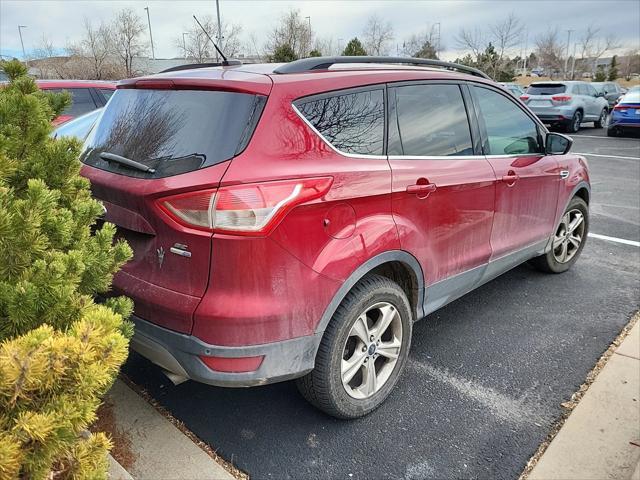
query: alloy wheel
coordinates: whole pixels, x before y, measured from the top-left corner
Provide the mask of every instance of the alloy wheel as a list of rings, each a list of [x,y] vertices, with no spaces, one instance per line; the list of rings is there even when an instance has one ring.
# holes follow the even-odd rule
[[[581,211],[577,209],[573,209],[566,213],[563,217],[559,225],[553,240],[553,254],[556,261],[560,263],[567,263],[574,257],[579,250],[583,240],[585,228],[584,216]]]
[[[403,339],[403,330],[400,314],[392,304],[387,302],[382,302],[372,305],[359,315],[351,328],[344,347],[341,364],[341,375],[342,383],[347,393],[352,397],[358,399],[364,399],[370,397],[380,390],[389,379],[398,361]]]

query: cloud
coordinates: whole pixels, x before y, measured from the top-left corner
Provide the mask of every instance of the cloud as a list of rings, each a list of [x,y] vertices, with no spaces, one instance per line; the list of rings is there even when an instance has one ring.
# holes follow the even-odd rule
[[[310,16],[313,29],[318,36],[346,44],[350,38],[361,35],[368,16],[375,13],[392,24],[395,34],[393,53],[406,37],[425,29],[437,22],[441,22],[442,44],[447,48],[446,56],[455,56],[458,52],[455,38],[461,28],[484,27],[513,11],[528,28],[529,49],[533,48],[535,37],[550,28],[558,28],[564,37],[566,29],[574,29],[573,39],[577,40],[590,23],[601,27],[602,35],[616,34],[626,48],[640,48],[640,3],[636,0],[608,1],[575,1],[567,2],[542,0],[513,2],[494,0],[448,0],[326,1],[318,0],[312,1],[220,0],[221,16],[225,22],[242,24],[244,41],[253,33],[260,44],[265,41],[270,31],[284,12],[291,8],[299,9],[303,17]],[[149,6],[156,54],[160,58],[168,58],[180,55],[175,43],[183,31],[193,25],[192,16],[215,15],[215,0],[198,1],[190,0],[183,1],[155,0],[142,1],[98,0],[1,0],[0,5],[0,52],[4,55],[20,55],[21,49],[17,28],[17,24],[28,25],[23,31],[25,47],[28,52],[38,47],[44,34],[59,49],[81,37],[84,16],[96,23],[111,20],[120,8],[133,8],[146,23],[145,6]]]

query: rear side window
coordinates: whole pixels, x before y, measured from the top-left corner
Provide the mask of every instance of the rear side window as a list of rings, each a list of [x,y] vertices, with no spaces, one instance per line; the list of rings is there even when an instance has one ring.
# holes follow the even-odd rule
[[[301,100],[294,104],[303,116],[333,147],[342,152],[354,154],[373,155],[382,155],[384,143],[384,100],[383,89],[325,96],[316,100]]]
[[[485,155],[518,155],[536,153],[540,154],[541,150],[538,139],[538,131],[536,123],[521,109],[512,101],[501,94],[485,88],[472,87],[478,104],[481,118],[486,130],[486,140],[484,146]]]
[[[157,178],[180,174],[216,164],[231,158],[246,146],[264,105],[265,97],[249,94],[213,91],[120,89],[116,91],[86,141],[82,161],[91,166],[125,175],[146,178]],[[124,157],[154,169],[154,173],[146,172],[102,159],[100,153],[109,153]]]
[[[105,102],[108,101],[115,91],[116,90],[112,89],[100,88],[99,90],[103,96],[105,100]]]
[[[554,95],[566,92],[566,87],[564,84],[550,83],[548,84],[537,84],[529,86],[526,93],[530,95]]]
[[[70,115],[76,117],[84,114],[96,109],[97,107],[88,88],[72,88],[66,89],[56,88],[54,89],[48,89],[48,91],[57,92],[63,92],[65,91],[70,93],[72,97],[72,103],[60,115]]]
[[[414,85],[393,88],[391,98],[394,102],[393,109],[394,114],[390,112],[389,155],[430,156],[473,155],[471,136],[465,107],[460,89],[457,85]]]

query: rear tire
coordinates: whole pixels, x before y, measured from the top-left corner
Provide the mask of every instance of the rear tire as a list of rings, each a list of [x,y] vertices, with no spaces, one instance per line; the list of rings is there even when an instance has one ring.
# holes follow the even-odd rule
[[[579,131],[581,123],[582,123],[582,114],[580,111],[576,111],[573,116],[571,120],[567,125],[566,127],[566,131],[570,133],[575,133]]]
[[[603,128],[605,127],[608,113],[608,111],[605,107],[602,111],[600,116],[598,120],[594,122],[594,127],[597,128]]]
[[[297,380],[297,387],[304,398],[317,408],[330,415],[340,419],[351,419],[364,416],[380,406],[393,389],[405,366],[410,346],[413,320],[410,305],[404,292],[395,282],[378,275],[368,275],[356,284],[341,303],[327,327],[317,353],[314,370]]]
[[[572,265],[576,262],[586,242],[589,228],[589,211],[586,202],[582,199],[578,197],[574,197],[570,202],[554,234],[551,239],[552,243],[551,249],[545,254],[530,260],[529,264],[541,271],[548,273],[562,273],[570,269]]]

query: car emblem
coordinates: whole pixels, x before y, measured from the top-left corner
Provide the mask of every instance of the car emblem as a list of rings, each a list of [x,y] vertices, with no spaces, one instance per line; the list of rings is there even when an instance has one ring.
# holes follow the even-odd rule
[[[164,259],[165,252],[162,246],[161,247],[157,249],[157,253],[159,268],[161,268],[163,263]]]

